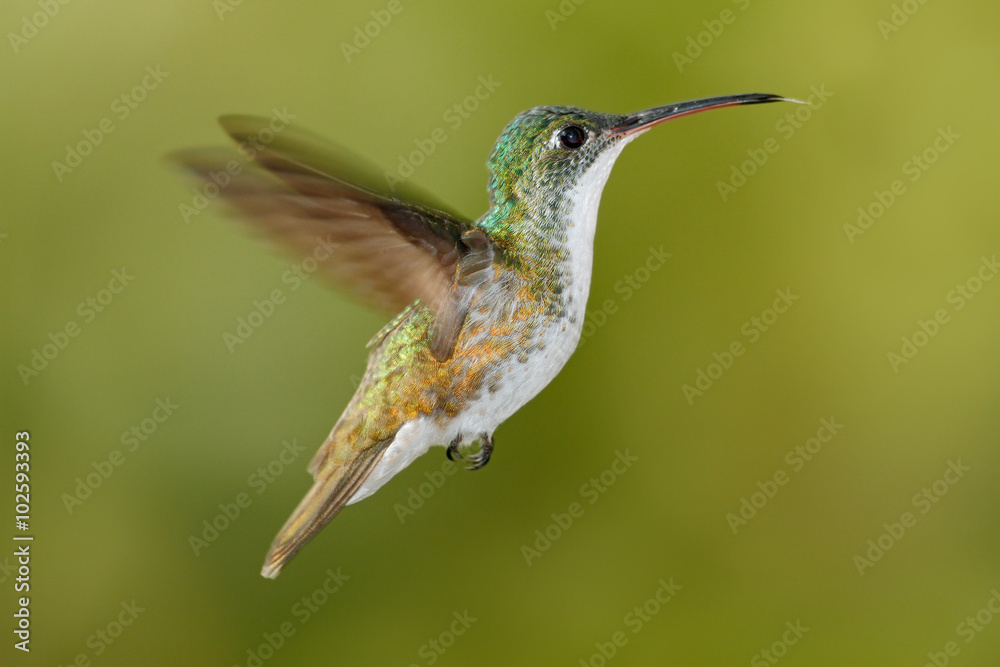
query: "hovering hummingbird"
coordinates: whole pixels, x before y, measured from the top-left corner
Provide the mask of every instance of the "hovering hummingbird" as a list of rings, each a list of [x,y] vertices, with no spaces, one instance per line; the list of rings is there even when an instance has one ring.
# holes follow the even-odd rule
[[[625,115],[598,113],[572,107],[542,106],[521,113],[502,132],[488,161],[490,209],[474,222],[462,217],[405,183],[390,190],[377,171],[312,135],[292,128],[266,134],[267,120],[243,116],[223,116],[220,124],[236,142],[273,135],[266,145],[254,144],[252,167],[228,171],[232,179],[223,185],[214,177],[232,167],[234,154],[195,150],[178,155],[178,160],[207,183],[211,181],[243,217],[289,250],[308,255],[321,243],[331,256],[320,264],[319,272],[361,297],[401,312],[371,340],[367,369],[353,398],[308,467],[315,483],[274,539],[261,575],[276,578],[283,566],[345,506],[368,497],[433,445],[446,446],[449,459],[464,459],[469,469],[480,469],[491,457],[494,430],[557,376],[579,343],[591,278],[594,234],[600,197],[615,160],[628,143],[661,122],[709,109],[790,100],[772,94],[744,94],[687,101]]]

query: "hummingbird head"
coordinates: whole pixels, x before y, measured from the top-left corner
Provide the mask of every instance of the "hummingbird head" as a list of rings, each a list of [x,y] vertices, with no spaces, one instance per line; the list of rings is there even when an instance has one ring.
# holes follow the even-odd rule
[[[497,238],[509,237],[513,243],[536,245],[555,236],[577,237],[592,243],[599,199],[612,167],[621,151],[631,140],[662,122],[701,111],[729,106],[780,101],[786,98],[768,94],[742,94],[682,102],[623,115],[594,112],[574,107],[542,106],[525,111],[511,121],[498,139],[489,161],[491,209],[481,222]]]
[[[539,106],[521,113],[510,122],[497,141],[488,164],[491,172],[490,187],[491,200],[496,205],[515,203],[536,211],[557,207],[563,194],[572,189],[602,156],[607,156],[604,161],[612,163],[628,139],[626,134],[615,134],[612,130],[623,117],[571,107],[553,106]]]

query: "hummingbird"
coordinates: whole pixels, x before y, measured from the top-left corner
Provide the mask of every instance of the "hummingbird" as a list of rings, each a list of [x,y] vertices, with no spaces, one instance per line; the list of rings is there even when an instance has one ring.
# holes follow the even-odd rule
[[[367,498],[432,446],[444,446],[449,459],[462,460],[471,471],[485,466],[494,450],[494,430],[551,382],[571,357],[580,339],[591,278],[598,205],[613,165],[627,143],[663,122],[709,109],[793,100],[776,95],[755,93],[696,99],[622,115],[601,113],[565,106],[537,106],[518,115],[504,128],[489,157],[489,209],[475,221],[459,215],[408,183],[392,183],[371,166],[311,133],[290,126],[267,133],[268,120],[247,116],[223,116],[219,123],[250,159],[245,167],[233,162],[238,154],[205,149],[182,152],[176,158],[207,186],[211,182],[239,216],[278,245],[302,257],[324,248],[318,273],[358,297],[399,312],[370,342],[366,371],[352,399],[307,468],[315,482],[272,542],[260,574],[270,579],[345,506]]]

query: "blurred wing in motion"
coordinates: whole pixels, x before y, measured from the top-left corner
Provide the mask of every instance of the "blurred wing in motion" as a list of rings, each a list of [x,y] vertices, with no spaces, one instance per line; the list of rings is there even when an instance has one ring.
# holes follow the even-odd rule
[[[245,116],[225,116],[219,120],[229,135],[240,144],[241,150],[198,149],[175,154],[175,159],[206,183],[218,185],[219,196],[231,204],[244,218],[280,246],[300,256],[316,259],[317,273],[360,298],[396,312],[418,300],[436,315],[431,344],[433,355],[442,362],[450,357],[465,319],[468,290],[482,282],[492,264],[494,248],[488,236],[470,222],[436,204],[426,204],[431,199],[405,183],[396,188],[405,199],[388,192],[386,177],[359,159],[309,133],[288,126],[276,132],[268,119]]]

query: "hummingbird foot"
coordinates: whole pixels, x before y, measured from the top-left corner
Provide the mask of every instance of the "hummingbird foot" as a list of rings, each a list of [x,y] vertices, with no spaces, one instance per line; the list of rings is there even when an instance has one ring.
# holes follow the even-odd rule
[[[446,451],[446,455],[449,460],[454,461],[457,459],[461,460],[463,458],[458,448],[462,441],[462,435],[458,434],[449,445]]]
[[[465,468],[470,471],[479,469],[487,464],[490,459],[494,446],[493,441],[489,433],[483,432],[479,438],[481,443],[480,450],[469,456],[468,463]],[[446,452],[448,459],[453,461],[457,460],[466,460],[459,449],[463,439],[461,434],[458,434],[449,445]]]
[[[480,436],[481,445],[479,451],[470,456],[468,470],[477,470],[483,467],[489,462],[494,445],[490,434],[484,432]]]

